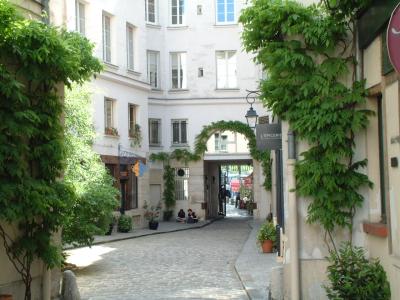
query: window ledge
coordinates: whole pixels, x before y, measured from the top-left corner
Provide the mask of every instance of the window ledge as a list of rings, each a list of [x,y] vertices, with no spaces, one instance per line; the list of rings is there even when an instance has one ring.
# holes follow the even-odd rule
[[[173,26],[175,25],[173,25],[167,26],[167,29],[170,30],[183,30],[188,29],[188,25],[179,25]]]
[[[189,89],[171,89],[167,91],[170,93],[185,93],[189,92]]]
[[[149,147],[153,149],[161,149],[159,150],[163,149],[163,147],[160,143],[159,145],[153,144],[154,145],[150,144]]]
[[[104,134],[104,136],[110,138],[118,139],[121,137],[118,135],[114,135]]]
[[[161,29],[161,25],[153,23],[151,23],[147,22],[146,25],[146,27],[151,28],[157,29]]]
[[[371,235],[379,237],[387,237],[388,235],[388,228],[387,224],[382,223],[378,223],[364,222],[363,225],[363,231],[368,234]]]
[[[213,24],[215,25],[213,26],[218,28],[219,27],[223,28],[230,27],[237,27],[238,25],[238,23],[236,22],[234,23],[219,23]]]
[[[151,88],[151,92],[160,93],[164,92],[163,91],[162,89],[156,88]]]
[[[178,148],[188,148],[189,146],[189,144],[172,144],[171,147]]]
[[[137,76],[141,76],[141,73],[139,72],[128,68],[127,71],[127,73]]]
[[[104,65],[108,68],[116,70],[120,69],[119,68],[119,66],[117,65],[115,65],[111,63],[104,61],[103,60]]]
[[[240,88],[216,88],[215,91],[227,92],[232,91],[237,92],[235,91],[240,91]]]

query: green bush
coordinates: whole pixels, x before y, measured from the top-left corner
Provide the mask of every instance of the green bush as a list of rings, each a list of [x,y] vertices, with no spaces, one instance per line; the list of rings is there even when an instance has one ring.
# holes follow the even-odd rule
[[[260,228],[257,235],[257,240],[260,244],[261,243],[267,240],[270,240],[274,242],[276,241],[276,229],[273,223],[271,222],[265,222]]]
[[[331,285],[324,287],[327,293],[328,298],[337,300],[342,299],[364,300],[371,299],[376,299],[385,300],[390,299],[390,288],[385,271],[378,260],[369,260],[365,258],[365,252],[363,248],[357,247],[352,247],[349,243],[345,243],[337,253],[333,251],[328,259],[331,264],[328,268],[328,277]]]
[[[129,216],[125,215],[121,215],[118,220],[118,232],[122,232],[124,233],[128,232],[132,230],[132,218]]]

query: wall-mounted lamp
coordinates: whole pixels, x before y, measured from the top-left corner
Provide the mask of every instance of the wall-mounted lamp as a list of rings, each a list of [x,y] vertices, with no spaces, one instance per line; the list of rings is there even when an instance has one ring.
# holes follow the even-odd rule
[[[255,130],[258,119],[258,115],[257,113],[252,106],[255,103],[256,99],[259,95],[259,91],[252,91],[246,90],[248,93],[247,97],[246,95],[246,100],[249,105],[250,103],[250,107],[245,116],[247,121],[248,126],[254,131]]]

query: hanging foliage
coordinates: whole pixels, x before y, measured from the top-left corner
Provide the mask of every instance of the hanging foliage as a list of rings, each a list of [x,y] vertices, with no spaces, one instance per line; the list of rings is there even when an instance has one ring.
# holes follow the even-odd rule
[[[320,4],[306,7],[294,1],[272,0],[252,0],[250,6],[243,11],[240,20],[244,27],[243,40],[246,50],[256,54],[255,60],[268,72],[268,78],[262,82],[262,93],[261,98],[266,106],[281,119],[288,122],[299,138],[309,144],[310,148],[302,154],[295,170],[298,194],[312,199],[308,209],[308,222],[319,223],[330,234],[336,226],[352,229],[352,220],[356,208],[362,204],[363,198],[359,191],[361,187],[372,186],[367,176],[359,171],[367,164],[366,160],[354,161],[354,135],[367,126],[370,112],[359,108],[365,103],[366,92],[364,82],[354,80],[355,63],[353,38],[354,16],[369,1],[324,1]],[[345,80],[353,82],[349,85],[344,84]]]
[[[72,189],[60,181],[65,159],[65,150],[63,142],[63,128],[61,123],[62,101],[59,96],[58,87],[64,84],[68,86],[73,82],[81,83],[91,77],[93,73],[102,70],[98,60],[92,56],[93,45],[77,33],[60,30],[37,21],[24,19],[17,14],[13,6],[5,0],[0,0],[0,177],[0,236],[7,255],[14,267],[20,274],[25,285],[25,299],[31,299],[31,284],[32,280],[31,267],[35,259],[40,259],[50,268],[61,265],[61,255],[59,249],[51,240],[52,234],[58,231],[64,224],[69,207],[74,196]],[[9,226],[18,224],[19,233],[18,237],[10,236],[4,226],[7,222]]]

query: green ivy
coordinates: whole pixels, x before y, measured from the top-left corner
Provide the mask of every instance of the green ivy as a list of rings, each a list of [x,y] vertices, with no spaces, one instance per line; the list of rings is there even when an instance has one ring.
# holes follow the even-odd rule
[[[92,56],[93,45],[86,39],[77,33],[64,31],[37,21],[24,19],[17,14],[15,8],[5,0],[0,0],[0,177],[0,236],[9,259],[21,276],[25,285],[25,299],[31,299],[31,284],[32,280],[31,267],[35,259],[41,259],[49,269],[60,265],[62,258],[59,248],[53,242],[51,238],[64,224],[71,204],[75,196],[71,187],[60,181],[65,160],[65,152],[63,130],[61,119],[63,108],[58,89],[63,84],[70,86],[72,82],[81,83],[91,78],[94,72],[102,70],[99,61]],[[17,237],[9,236],[3,224],[18,224],[19,233]]]
[[[150,160],[164,162],[164,197],[166,205],[168,208],[167,202],[173,204],[172,208],[175,204],[175,198],[174,192],[175,186],[174,180],[169,181],[169,185],[167,182],[170,178],[174,179],[174,173],[170,174],[165,172],[169,172],[169,168],[170,160],[182,161],[186,164],[191,161],[199,161],[203,155],[207,150],[207,142],[214,132],[225,131],[233,131],[244,135],[247,139],[250,152],[253,159],[260,161],[265,179],[263,185],[267,191],[271,190],[272,184],[271,170],[272,164],[269,151],[261,151],[256,149],[256,138],[252,129],[248,125],[238,121],[218,121],[204,127],[200,134],[196,136],[194,149],[194,153],[191,152],[185,149],[177,149],[169,153],[163,152],[155,153],[150,156]],[[172,198],[174,199],[173,202],[169,200],[166,200]]]
[[[319,223],[330,235],[336,226],[352,229],[352,221],[356,208],[362,205],[363,197],[359,192],[360,188],[372,185],[367,176],[359,171],[366,166],[366,160],[354,161],[355,134],[367,126],[370,112],[360,109],[365,103],[366,92],[363,81],[353,80],[353,84],[349,86],[343,83],[347,78],[354,78],[354,40],[351,34],[355,13],[364,7],[368,1],[323,1],[318,5],[304,6],[294,1],[272,0],[252,0],[250,6],[243,11],[240,20],[244,27],[242,38],[247,52],[256,53],[255,60],[268,72],[268,78],[261,83],[261,98],[266,106],[279,118],[288,122],[299,138],[309,144],[310,148],[302,154],[295,170],[298,194],[312,199],[308,209],[308,222]]]

